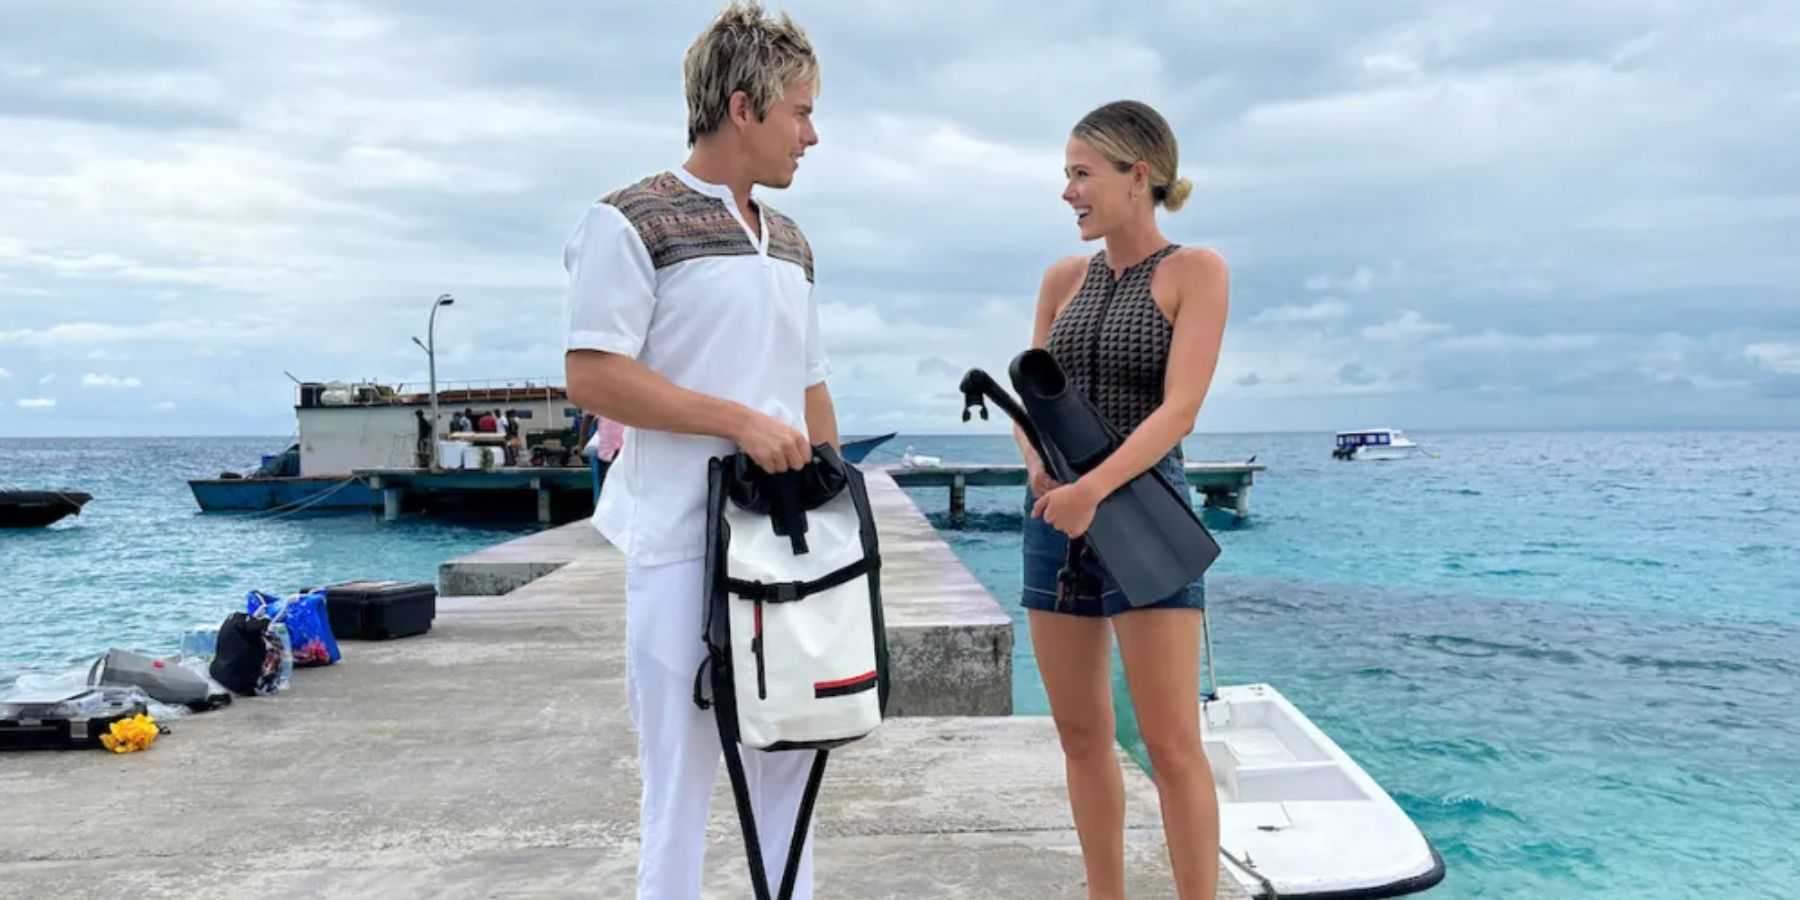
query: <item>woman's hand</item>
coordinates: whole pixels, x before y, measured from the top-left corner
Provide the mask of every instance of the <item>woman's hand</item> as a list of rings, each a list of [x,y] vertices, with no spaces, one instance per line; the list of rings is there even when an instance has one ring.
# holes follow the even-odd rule
[[[1035,497],[1041,498],[1062,485],[1046,472],[1042,465],[1030,467],[1028,472],[1030,489]]]
[[[1058,486],[1040,496],[1031,513],[1071,538],[1080,538],[1091,525],[1098,504],[1103,498],[1081,479],[1073,484]]]

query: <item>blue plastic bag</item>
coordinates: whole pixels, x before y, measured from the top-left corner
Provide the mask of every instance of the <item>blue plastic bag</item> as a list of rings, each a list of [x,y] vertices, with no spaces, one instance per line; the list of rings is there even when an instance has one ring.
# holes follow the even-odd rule
[[[295,667],[312,667],[329,665],[342,659],[340,649],[331,630],[323,592],[314,592],[283,599],[252,590],[247,598],[247,611],[254,615],[262,615],[285,625],[290,638]]]

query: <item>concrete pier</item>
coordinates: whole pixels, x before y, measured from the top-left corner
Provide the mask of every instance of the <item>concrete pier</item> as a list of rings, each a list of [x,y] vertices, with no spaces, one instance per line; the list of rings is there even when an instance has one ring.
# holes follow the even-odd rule
[[[222,711],[177,720],[149,752],[120,756],[100,752],[17,754],[0,757],[0,898],[99,897],[629,897],[636,862],[637,768],[623,681],[623,559],[581,530],[558,529],[459,560],[446,569],[446,586],[482,587],[484,596],[444,596],[430,634],[386,643],[346,642],[340,665],[296,672],[292,690],[277,697],[242,699]],[[1010,626],[890,479],[870,473],[883,530],[890,623],[913,668],[897,669],[895,699],[912,707],[869,738],[836,752],[825,780],[815,837],[820,900],[1084,898],[1079,850],[1067,809],[1058,739],[1048,718],[934,714],[959,704],[929,694],[971,674],[998,671],[984,651],[1010,664]],[[1173,898],[1154,787],[1121,753],[1127,792],[1128,893],[1134,898]],[[748,897],[746,869],[726,777],[715,783],[705,897]],[[949,665],[948,681],[932,682],[929,665]],[[1227,878],[1220,897],[1242,897]]]
[[[1013,631],[1010,619],[959,561],[920,512],[891,479],[877,472],[868,474],[869,500],[880,522],[883,562],[882,595],[889,643],[891,686],[889,713],[894,716],[1005,716],[1011,713]],[[582,521],[499,545],[442,564],[438,583],[447,594],[498,595],[519,588],[571,562],[614,552],[589,523]]]

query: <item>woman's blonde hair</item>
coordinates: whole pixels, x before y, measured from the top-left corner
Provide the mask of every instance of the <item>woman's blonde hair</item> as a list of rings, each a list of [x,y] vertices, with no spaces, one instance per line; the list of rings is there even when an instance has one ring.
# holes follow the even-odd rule
[[[805,31],[785,13],[771,19],[759,3],[734,1],[727,5],[690,46],[684,62],[688,116],[688,146],[718,128],[729,116],[730,99],[737,90],[746,92],[759,119],[766,116],[771,105],[782,97],[788,85],[798,80],[812,83],[816,91],[820,76],[817,60]]]
[[[1092,146],[1123,172],[1140,160],[1148,164],[1152,201],[1170,211],[1180,210],[1192,191],[1192,182],[1178,175],[1178,145],[1172,130],[1165,119],[1149,105],[1136,101],[1116,101],[1099,107],[1083,117],[1071,133]]]

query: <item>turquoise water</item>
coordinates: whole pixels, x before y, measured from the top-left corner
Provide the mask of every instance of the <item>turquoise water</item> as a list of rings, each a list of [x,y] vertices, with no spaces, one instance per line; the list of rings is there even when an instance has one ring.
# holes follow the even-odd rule
[[[0,572],[5,572],[6,596],[0,598],[0,694],[22,674],[55,675],[92,661],[111,646],[174,653],[183,628],[217,624],[253,589],[288,593],[318,583],[367,578],[435,581],[438,563],[536,529],[460,525],[417,518],[386,524],[367,514],[273,517],[254,514],[200,514],[184,479],[253,467],[264,453],[277,452],[287,443],[278,438],[212,439],[126,439],[0,440],[0,484],[32,488],[82,490],[95,496],[82,513],[47,529],[0,531]]]
[[[1800,897],[1800,461],[1794,433],[1696,434],[1457,434],[1419,438],[1438,457],[1386,464],[1331,461],[1329,435],[1220,436],[1189,439],[1189,459],[1257,459],[1271,468],[1252,492],[1247,525],[1209,513],[1225,551],[1208,586],[1220,680],[1271,682],[1354,756],[1410,813],[1447,860],[1448,876],[1433,898]],[[1019,490],[971,490],[967,528],[949,529],[943,489],[910,490],[967,564],[1020,623],[1015,699],[1020,712],[1046,712],[1019,606]],[[1015,461],[1009,438],[912,438],[917,451],[960,461]],[[1114,668],[1121,740],[1143,761],[1121,674]]]
[[[1397,463],[1334,463],[1328,435],[1221,436],[1190,439],[1190,459],[1242,459],[1255,454],[1271,468],[1252,492],[1248,524],[1210,516],[1225,550],[1208,585],[1219,671],[1225,682],[1269,681],[1285,693],[1396,796],[1446,858],[1450,874],[1432,898],[1800,897],[1800,461],[1794,433],[1419,435],[1433,458]],[[0,533],[0,565],[9,586],[0,606],[0,691],[22,672],[63,672],[114,645],[172,650],[182,627],[218,621],[251,588],[286,590],[321,581],[371,577],[433,579],[438,562],[527,531],[414,520],[385,525],[363,515],[276,519],[198,514],[182,479],[250,465],[280,439],[0,441],[0,483],[85,490],[97,496],[83,516],[42,532]],[[1018,491],[972,489],[967,527],[948,528],[943,490],[911,491],[969,567],[1018,621]],[[956,436],[899,438],[870,460],[892,462],[906,443],[951,461],[1014,461],[1008,438]],[[1014,695],[1021,713],[1046,710],[1022,628]],[[1120,739],[1142,757],[1131,717],[1121,714]]]

